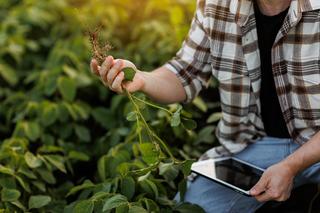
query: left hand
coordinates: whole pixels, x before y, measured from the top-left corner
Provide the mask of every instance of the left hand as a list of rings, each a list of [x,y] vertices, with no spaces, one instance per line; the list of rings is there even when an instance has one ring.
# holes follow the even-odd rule
[[[256,185],[250,190],[250,194],[256,198],[260,202],[264,202],[272,200],[279,201],[285,201],[290,197],[293,186],[293,182],[295,175],[288,166],[281,162],[270,167],[265,171],[260,179]]]

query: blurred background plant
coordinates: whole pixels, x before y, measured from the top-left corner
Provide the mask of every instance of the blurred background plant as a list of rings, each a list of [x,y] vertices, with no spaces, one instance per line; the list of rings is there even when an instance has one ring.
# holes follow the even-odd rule
[[[196,4],[195,0],[89,0],[1,0],[0,5],[0,179],[1,200],[0,207],[1,212],[111,212],[202,212],[199,207],[181,202],[177,203],[172,200],[179,188],[183,195],[186,185],[186,178],[190,165],[189,159],[196,159],[203,152],[217,143],[213,133],[216,123],[220,117],[217,100],[216,82],[212,79],[211,88],[181,111],[181,115],[195,119],[199,126],[194,130],[190,130],[181,125],[172,125],[170,115],[163,111],[140,105],[147,122],[170,147],[175,157],[187,163],[180,165],[176,165],[158,153],[147,143],[140,144],[134,136],[135,123],[126,118],[132,107],[127,97],[110,92],[90,73],[89,66],[91,54],[87,33],[99,26],[103,40],[108,40],[114,48],[109,53],[117,58],[123,58],[133,61],[139,69],[149,71],[163,64],[175,55],[188,31]],[[165,106],[171,112],[176,112],[180,105]],[[160,163],[151,168],[154,158],[161,159]],[[141,168],[141,173],[132,173],[133,168]],[[143,100],[147,98],[141,94],[136,95]]]

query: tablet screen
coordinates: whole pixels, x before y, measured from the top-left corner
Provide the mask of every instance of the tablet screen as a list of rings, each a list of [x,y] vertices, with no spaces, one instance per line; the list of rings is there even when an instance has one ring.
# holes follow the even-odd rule
[[[263,172],[260,170],[249,165],[243,163],[232,158],[227,158],[229,159],[221,160],[217,161],[211,160],[207,163],[201,162],[199,164],[195,163],[196,166],[191,169],[195,172],[199,174],[204,175],[209,178],[222,180],[222,181],[237,187],[243,190],[248,191],[257,183],[261,176]]]
[[[226,159],[228,160],[218,161],[214,162],[215,171],[216,178],[217,178],[233,185],[246,191],[250,190],[259,180],[263,172],[262,171],[248,165],[242,163],[233,159]]]

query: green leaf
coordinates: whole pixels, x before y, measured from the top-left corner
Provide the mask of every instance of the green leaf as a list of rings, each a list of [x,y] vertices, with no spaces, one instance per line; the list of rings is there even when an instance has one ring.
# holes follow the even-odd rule
[[[186,179],[184,179],[180,181],[178,185],[180,200],[182,203],[184,200],[185,194],[187,190],[187,183]]]
[[[30,168],[36,168],[41,166],[42,165],[42,161],[35,156],[30,152],[26,152],[24,156],[25,160],[27,164]]]
[[[180,118],[182,108],[181,104],[180,106],[179,104],[177,109],[171,118],[171,125],[172,127],[176,127],[180,125],[181,121],[181,116]]]
[[[89,131],[86,127],[78,125],[76,125],[75,130],[76,134],[81,141],[89,142],[91,140],[91,136]]]
[[[166,180],[171,181],[173,180],[178,176],[179,172],[179,171],[174,164],[175,163],[160,163],[159,168],[159,175],[165,176]]]
[[[211,125],[212,126],[206,126],[205,128],[201,129],[199,133],[198,132],[198,136],[194,143],[194,144],[198,144],[203,142],[204,143],[212,144],[214,141],[214,134],[215,126]]]
[[[222,113],[220,112],[215,113],[211,114],[207,120],[207,123],[213,123],[219,121],[222,117]]]
[[[138,116],[136,112],[134,111],[130,112],[129,112],[126,117],[127,120],[130,121],[136,121],[138,118]]]
[[[39,138],[41,133],[39,124],[35,122],[24,122],[24,130],[26,135],[31,141],[35,141]]]
[[[112,197],[107,199],[104,204],[103,207],[103,211],[111,210],[112,209],[128,203],[127,198],[125,196],[118,194]]]
[[[83,200],[85,201],[81,201],[77,204],[76,205],[73,211],[75,213],[92,213],[94,209],[94,205],[93,201],[89,200]]]
[[[92,114],[95,120],[96,121],[103,127],[108,130],[112,128],[116,127],[117,121],[115,118],[114,114],[111,110],[100,107],[93,110]]]
[[[124,77],[125,75],[124,79],[127,81],[132,81],[134,78],[136,71],[132,68],[130,68],[128,67],[121,70],[124,72]]]
[[[142,159],[147,163],[150,165],[151,164],[153,164],[157,162],[159,157],[159,153],[156,149],[155,145],[151,143],[142,143],[140,144],[139,145],[140,151],[142,155]]]
[[[44,91],[45,95],[49,96],[53,95],[57,88],[57,81],[56,77],[55,77],[48,75],[46,79],[45,87]]]
[[[191,172],[191,167],[192,163],[196,162],[193,160],[185,160],[181,165],[181,169],[185,177],[189,176]]]
[[[49,171],[42,169],[38,169],[36,170],[44,181],[50,184],[55,184],[56,182],[56,180],[51,171]]]
[[[205,112],[203,113],[207,112],[208,108],[206,104],[203,100],[203,99],[198,96],[198,97],[195,98],[192,103],[199,109],[203,112]]]
[[[201,213],[205,213],[205,211],[199,206],[194,204],[188,203],[183,203],[179,205],[175,208],[175,211],[177,211],[181,213],[196,213],[194,212]]]
[[[32,184],[36,187],[43,192],[46,192],[46,186],[44,182],[37,181],[33,181]]]
[[[58,109],[55,104],[49,103],[45,102],[42,107],[41,122],[43,124],[46,126],[53,125],[51,124],[55,123],[58,118]]]
[[[16,73],[17,73],[16,71],[9,66],[5,64],[1,63],[0,64],[0,75],[6,82],[12,86],[16,85],[18,82],[18,77]]]
[[[180,113],[174,113],[172,117],[171,118],[171,125],[172,127],[176,127],[180,125],[181,122]]]
[[[184,127],[185,128],[189,130],[193,130],[197,128],[197,124],[194,120],[183,118],[182,119],[182,123]]]
[[[129,200],[132,199],[135,193],[135,182],[133,178],[129,176],[130,177],[126,177],[121,180],[121,184],[120,188],[121,190],[121,194],[125,195]]]
[[[29,184],[29,183],[19,176],[17,175],[14,176],[19,183],[23,188],[24,190],[30,193],[31,191]]]
[[[91,188],[95,186],[90,180],[85,180],[84,183],[78,186],[73,187],[68,193],[66,196],[67,197],[76,193],[79,191],[84,190],[82,189],[87,189]]]
[[[13,189],[9,189],[5,188],[1,191],[1,200],[4,202],[12,202],[18,200],[21,195],[21,193],[17,190]]]
[[[34,208],[36,209],[41,208],[47,205],[51,202],[51,198],[50,196],[42,195],[34,195],[29,198],[29,202],[28,203],[29,209],[34,209]]]
[[[15,171],[10,168],[8,168],[4,166],[0,165],[0,173],[1,173],[13,176],[15,175],[14,172]]]
[[[37,179],[37,178],[33,171],[32,171],[26,166],[25,165],[21,166],[18,170],[18,173],[22,174],[31,179]]]
[[[89,156],[82,152],[74,151],[70,151],[68,157],[70,158],[68,159],[73,159],[83,161],[87,161],[91,158]]]
[[[159,196],[159,192],[157,187],[155,183],[152,181],[148,179],[145,180],[141,182],[140,181],[141,186],[144,190],[146,192],[154,196],[156,200]]]
[[[64,165],[64,158],[62,156],[56,155],[44,155],[43,157],[47,160],[58,169],[62,172],[67,174],[66,169]]]
[[[24,211],[22,212],[27,212],[26,208],[21,202],[17,201],[14,201],[10,203],[21,209],[22,210]]]
[[[102,181],[104,181],[106,178],[106,164],[105,162],[108,157],[105,155],[103,156],[98,160],[98,164],[97,167],[99,176]]]
[[[134,206],[129,206],[129,210],[128,213],[147,213],[148,211],[143,208],[142,207],[133,205]]]
[[[76,84],[74,80],[70,78],[66,77],[59,77],[58,82],[58,88],[64,100],[72,102],[73,101],[76,95]]]

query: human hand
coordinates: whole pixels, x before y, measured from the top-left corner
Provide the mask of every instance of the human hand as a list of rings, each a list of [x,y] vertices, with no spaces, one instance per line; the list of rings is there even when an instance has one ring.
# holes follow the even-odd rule
[[[108,56],[101,66],[99,66],[97,61],[93,58],[90,65],[92,73],[99,76],[104,85],[113,91],[118,93],[122,93],[124,88],[129,92],[135,92],[143,89],[145,82],[144,72],[137,70],[136,71],[133,81],[124,82],[124,77],[125,79],[124,73],[122,70],[123,68],[135,66],[130,62],[125,60],[119,59],[115,60],[112,56]]]
[[[281,162],[270,167],[265,171],[260,179],[256,185],[250,190],[250,194],[256,198],[260,202],[264,202],[272,200],[279,201],[285,201],[290,197],[293,186],[293,182],[295,174],[291,170],[288,166]]]

